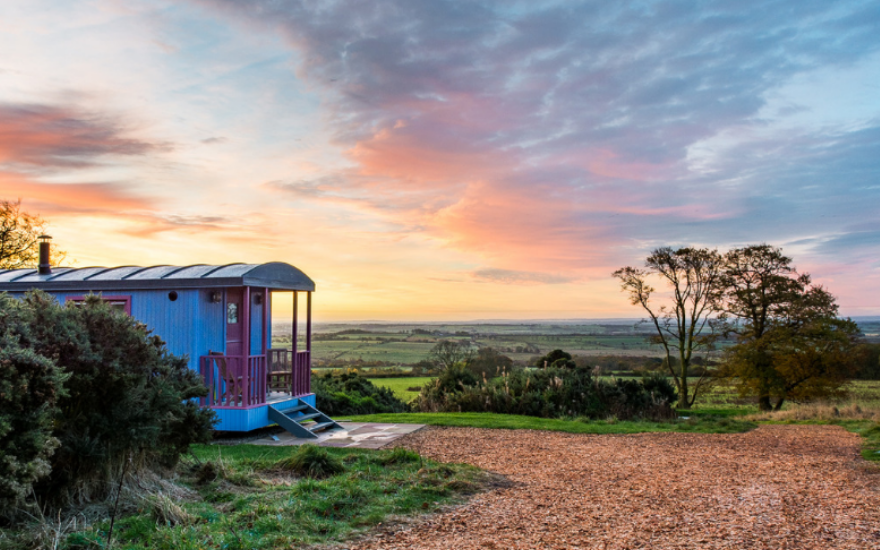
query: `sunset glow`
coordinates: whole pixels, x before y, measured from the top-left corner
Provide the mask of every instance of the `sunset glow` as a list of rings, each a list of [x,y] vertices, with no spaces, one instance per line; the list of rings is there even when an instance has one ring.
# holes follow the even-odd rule
[[[639,265],[655,246],[691,245],[725,248],[763,242],[777,245],[837,296],[845,315],[880,315],[880,4],[871,1],[651,2],[521,2],[413,0],[358,2],[192,0],[187,2],[110,0],[79,2],[15,0],[0,4],[0,199],[22,200],[23,209],[46,219],[56,242],[79,267],[282,261],[297,266],[316,280],[315,313],[317,321],[527,319],[638,317],[610,273],[623,265]]]

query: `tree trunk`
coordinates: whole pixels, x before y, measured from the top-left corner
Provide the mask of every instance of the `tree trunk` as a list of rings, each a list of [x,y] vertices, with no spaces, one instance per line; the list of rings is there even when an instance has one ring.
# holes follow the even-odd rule
[[[773,408],[771,404],[769,395],[761,395],[758,399],[759,410],[764,411],[771,411]]]
[[[784,401],[784,398],[780,397],[779,399],[773,408],[774,411],[779,411],[783,405]]]
[[[682,365],[680,373],[679,398],[677,408],[682,409],[690,409],[687,373],[687,366],[683,364]]]

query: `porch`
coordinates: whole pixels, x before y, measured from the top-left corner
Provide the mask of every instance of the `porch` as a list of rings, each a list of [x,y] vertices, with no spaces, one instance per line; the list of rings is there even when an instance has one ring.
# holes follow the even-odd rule
[[[270,348],[265,355],[235,356],[213,353],[199,358],[199,370],[208,390],[208,395],[200,399],[200,404],[214,409],[246,409],[284,401],[311,394],[310,375],[310,351],[293,351],[288,349]]]
[[[301,409],[315,406],[315,397],[311,390],[311,374],[312,292],[305,292],[305,300],[300,300],[300,292],[292,291],[292,322],[289,336],[279,336],[280,342],[290,342],[286,347],[270,347],[273,340],[272,329],[273,306],[286,306],[285,291],[263,287],[228,287],[212,295],[212,300],[220,301],[221,323],[210,330],[214,350],[198,357],[197,368],[207,389],[207,395],[200,400],[201,405],[215,410],[220,420],[216,429],[226,431],[248,431],[286,420],[273,419],[272,415],[281,411],[293,411],[291,421],[301,421],[303,416]],[[300,305],[304,308],[304,335],[300,334]],[[315,417],[324,414],[317,411]]]

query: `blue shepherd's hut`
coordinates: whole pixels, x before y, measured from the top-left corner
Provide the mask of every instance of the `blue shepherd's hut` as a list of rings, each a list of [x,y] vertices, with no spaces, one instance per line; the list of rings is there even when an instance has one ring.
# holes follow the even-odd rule
[[[0,270],[0,290],[19,297],[28,290],[38,289],[49,293],[62,303],[79,301],[94,293],[143,323],[165,340],[170,353],[189,356],[189,367],[200,373],[208,389],[208,395],[201,403],[215,410],[219,418],[217,429],[227,431],[249,431],[276,423],[299,437],[316,437],[313,432],[340,426],[315,408],[315,397],[310,388],[311,336],[311,305],[315,284],[305,273],[286,263],[172,266],[50,268],[48,236],[41,241],[41,261],[38,269]],[[290,349],[272,347],[272,293],[291,293],[293,309]],[[299,299],[304,292],[306,303],[305,338],[299,341]]]

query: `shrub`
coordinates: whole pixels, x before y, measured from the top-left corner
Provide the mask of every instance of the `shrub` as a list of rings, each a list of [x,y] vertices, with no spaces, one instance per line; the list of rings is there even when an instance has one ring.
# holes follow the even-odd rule
[[[51,473],[35,484],[37,496],[52,504],[63,504],[73,499],[82,501],[105,497],[128,461],[131,471],[160,465],[172,466],[191,443],[209,441],[215,417],[213,411],[200,408],[194,399],[207,392],[198,374],[188,368],[186,359],[169,354],[162,341],[136,320],[112,308],[97,297],[89,297],[80,305],[61,306],[44,292],[27,293],[20,305],[21,318],[26,328],[19,336],[20,345],[57,365],[66,375],[65,392],[57,397],[53,434],[61,444],[51,459]]]
[[[479,383],[466,369],[450,369],[435,381],[427,383],[414,403],[414,409],[424,412],[489,412],[505,414],[517,414],[547,418],[584,416],[591,418],[614,416],[620,419],[641,418],[666,418],[673,414],[671,404],[675,395],[668,383],[664,386],[659,380],[638,381],[628,380],[605,382],[593,377],[591,370],[582,368],[549,368],[536,370],[521,370]]]
[[[339,459],[329,454],[326,449],[310,444],[306,444],[299,447],[292,455],[277,462],[274,469],[286,471],[291,471],[301,476],[317,479],[328,477],[344,472],[345,468]]]
[[[316,395],[317,408],[329,416],[386,413],[402,412],[408,409],[406,404],[395,396],[390,389],[376,386],[367,379],[354,373],[346,373],[339,376],[327,375],[314,377],[312,389]]]
[[[33,350],[21,347],[20,341],[27,338],[28,328],[21,303],[5,295],[0,295],[0,512],[4,515],[17,506],[31,493],[33,483],[49,474],[51,457],[60,442],[52,435],[52,425],[65,376],[51,360],[36,354]]]
[[[577,366],[571,354],[559,349],[557,349],[550,352],[544,356],[537,359],[533,364],[539,368],[549,367],[554,368],[574,368]]]
[[[477,354],[466,364],[466,368],[479,379],[484,378],[492,378],[512,369],[513,363],[512,359],[500,353],[496,350],[490,347],[485,347],[478,350]]]

